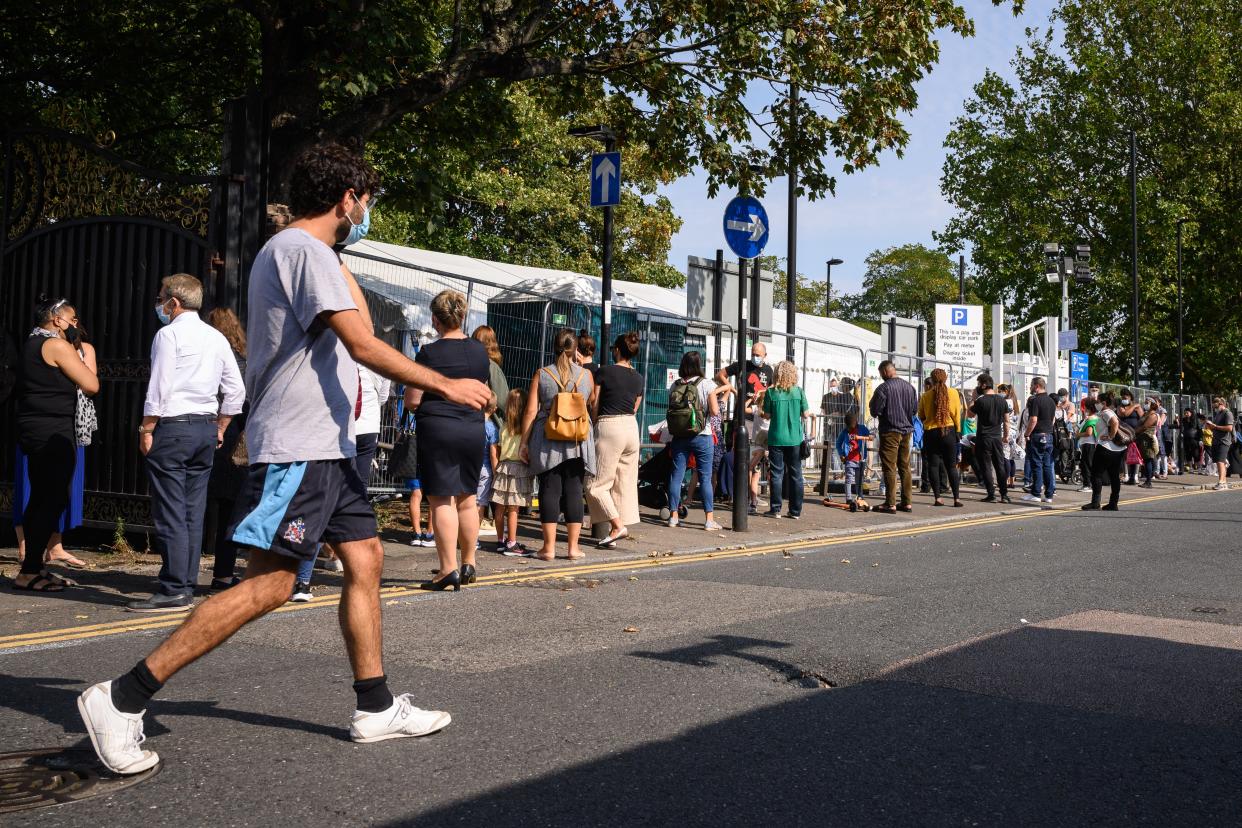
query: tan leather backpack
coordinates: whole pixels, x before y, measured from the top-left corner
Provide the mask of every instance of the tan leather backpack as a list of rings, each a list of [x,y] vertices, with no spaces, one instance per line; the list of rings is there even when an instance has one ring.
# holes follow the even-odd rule
[[[591,425],[585,398],[577,389],[577,384],[581,377],[583,369],[579,367],[577,376],[573,380],[573,390],[566,390],[566,385],[555,372],[546,367],[542,369],[555,381],[559,390],[552,401],[545,424],[545,438],[551,441],[576,442],[580,443],[587,439]]]

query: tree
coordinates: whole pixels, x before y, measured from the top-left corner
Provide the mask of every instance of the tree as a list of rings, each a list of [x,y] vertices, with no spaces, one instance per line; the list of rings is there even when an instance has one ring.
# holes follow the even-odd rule
[[[365,141],[408,120],[433,119],[449,106],[486,115],[504,88],[523,83],[547,90],[562,116],[573,117],[612,95],[618,103],[613,123],[626,149],[647,148],[659,178],[671,179],[699,164],[706,169],[712,194],[721,186],[764,189],[750,165],[760,162],[769,176],[782,175],[791,148],[800,160],[803,188],[811,198],[829,193],[834,181],[827,158],[840,155],[846,173],[873,164],[884,150],[904,147],[908,136],[899,116],[916,105],[915,85],[940,57],[936,31],[973,34],[973,24],[953,1],[841,0],[837,2],[703,3],[698,0],[485,0],[469,5],[456,0],[177,0],[47,0],[7,15],[0,56],[0,105],[19,120],[44,112],[53,100],[84,104],[117,134],[118,146],[181,146],[218,122],[222,100],[255,88],[263,104],[269,131],[272,195],[281,200],[292,163],[302,149],[324,139]],[[755,107],[755,87],[783,84],[795,78],[806,95],[795,114],[785,94],[773,106]],[[488,141],[487,132],[458,138]]]
[[[872,252],[865,260],[866,269],[861,293],[844,297],[840,300],[841,316],[862,327],[878,332],[880,317],[885,314],[921,319],[935,326],[935,304],[956,302],[958,297],[958,280],[956,266],[946,254],[923,245],[911,243]],[[934,344],[929,342],[929,350],[934,350]]]
[[[505,89],[486,115],[447,106],[438,114],[462,128],[488,134],[490,141],[467,147],[440,137],[452,130],[438,117],[406,122],[374,140],[369,154],[385,176],[385,194],[376,205],[373,235],[380,240],[508,262],[596,274],[601,269],[602,210],[590,207],[587,180],[592,142],[567,136],[568,122],[551,114],[546,100],[526,87],[516,86]],[[672,237],[682,225],[667,198],[656,194],[657,182],[645,153],[639,149],[625,154],[622,202],[614,211],[614,277],[676,288],[684,284],[684,274],[666,264]]]
[[[1059,312],[1060,290],[1043,281],[1040,242],[1089,242],[1099,277],[1094,286],[1070,286],[1080,348],[1092,352],[1094,376],[1129,381],[1134,371],[1130,340],[1130,223],[1127,132],[1133,127],[1138,135],[1142,369],[1157,387],[1176,388],[1175,234],[1178,221],[1186,218],[1185,297],[1187,387],[1210,391],[1234,390],[1242,383],[1242,249],[1242,187],[1236,174],[1242,159],[1242,92],[1237,85],[1242,59],[1232,42],[1242,26],[1242,7],[1227,0],[1199,0],[1171,5],[1152,0],[1088,0],[1061,3],[1051,21],[1064,34],[1059,44],[1050,32],[1035,32],[1014,59],[1015,85],[990,72],[978,86],[948,138],[942,190],[958,212],[938,238],[949,249],[972,245],[978,292],[990,301],[1005,300],[1014,322]]]
[[[801,273],[797,274],[796,294],[796,311],[812,315],[825,315],[826,283],[822,281],[814,281],[809,279]],[[786,267],[787,259],[773,255],[759,257],[762,269],[773,273],[773,306],[778,309],[785,309],[787,305],[787,276]]]

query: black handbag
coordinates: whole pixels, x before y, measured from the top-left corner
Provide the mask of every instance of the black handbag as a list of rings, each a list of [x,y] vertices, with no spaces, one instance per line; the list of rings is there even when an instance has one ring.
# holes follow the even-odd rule
[[[809,439],[804,438],[800,445],[799,451],[800,459],[805,461],[811,457],[812,450]]]
[[[412,428],[404,427],[398,434],[389,456],[388,471],[391,477],[395,478],[418,479],[417,446],[417,437],[415,432]]]

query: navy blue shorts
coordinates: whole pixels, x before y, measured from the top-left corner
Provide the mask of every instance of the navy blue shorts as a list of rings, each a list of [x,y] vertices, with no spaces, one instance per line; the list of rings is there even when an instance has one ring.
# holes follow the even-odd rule
[[[238,500],[233,541],[240,545],[267,550],[302,560],[315,557],[319,542],[340,543],[377,537],[376,519],[367,497],[366,487],[359,475],[354,458],[274,464],[254,464],[249,467],[247,492]]]

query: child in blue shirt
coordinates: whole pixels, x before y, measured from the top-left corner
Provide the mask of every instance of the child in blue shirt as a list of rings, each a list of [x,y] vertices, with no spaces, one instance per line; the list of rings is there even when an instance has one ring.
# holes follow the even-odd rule
[[[869,511],[870,507],[862,498],[862,470],[865,466],[867,454],[867,445],[871,440],[869,429],[864,425],[858,423],[856,412],[848,412],[845,417],[845,427],[838,436],[836,443],[837,452],[844,462],[845,468],[845,499],[850,511],[855,512],[859,510]],[[858,489],[858,498],[852,497],[855,484]]]

